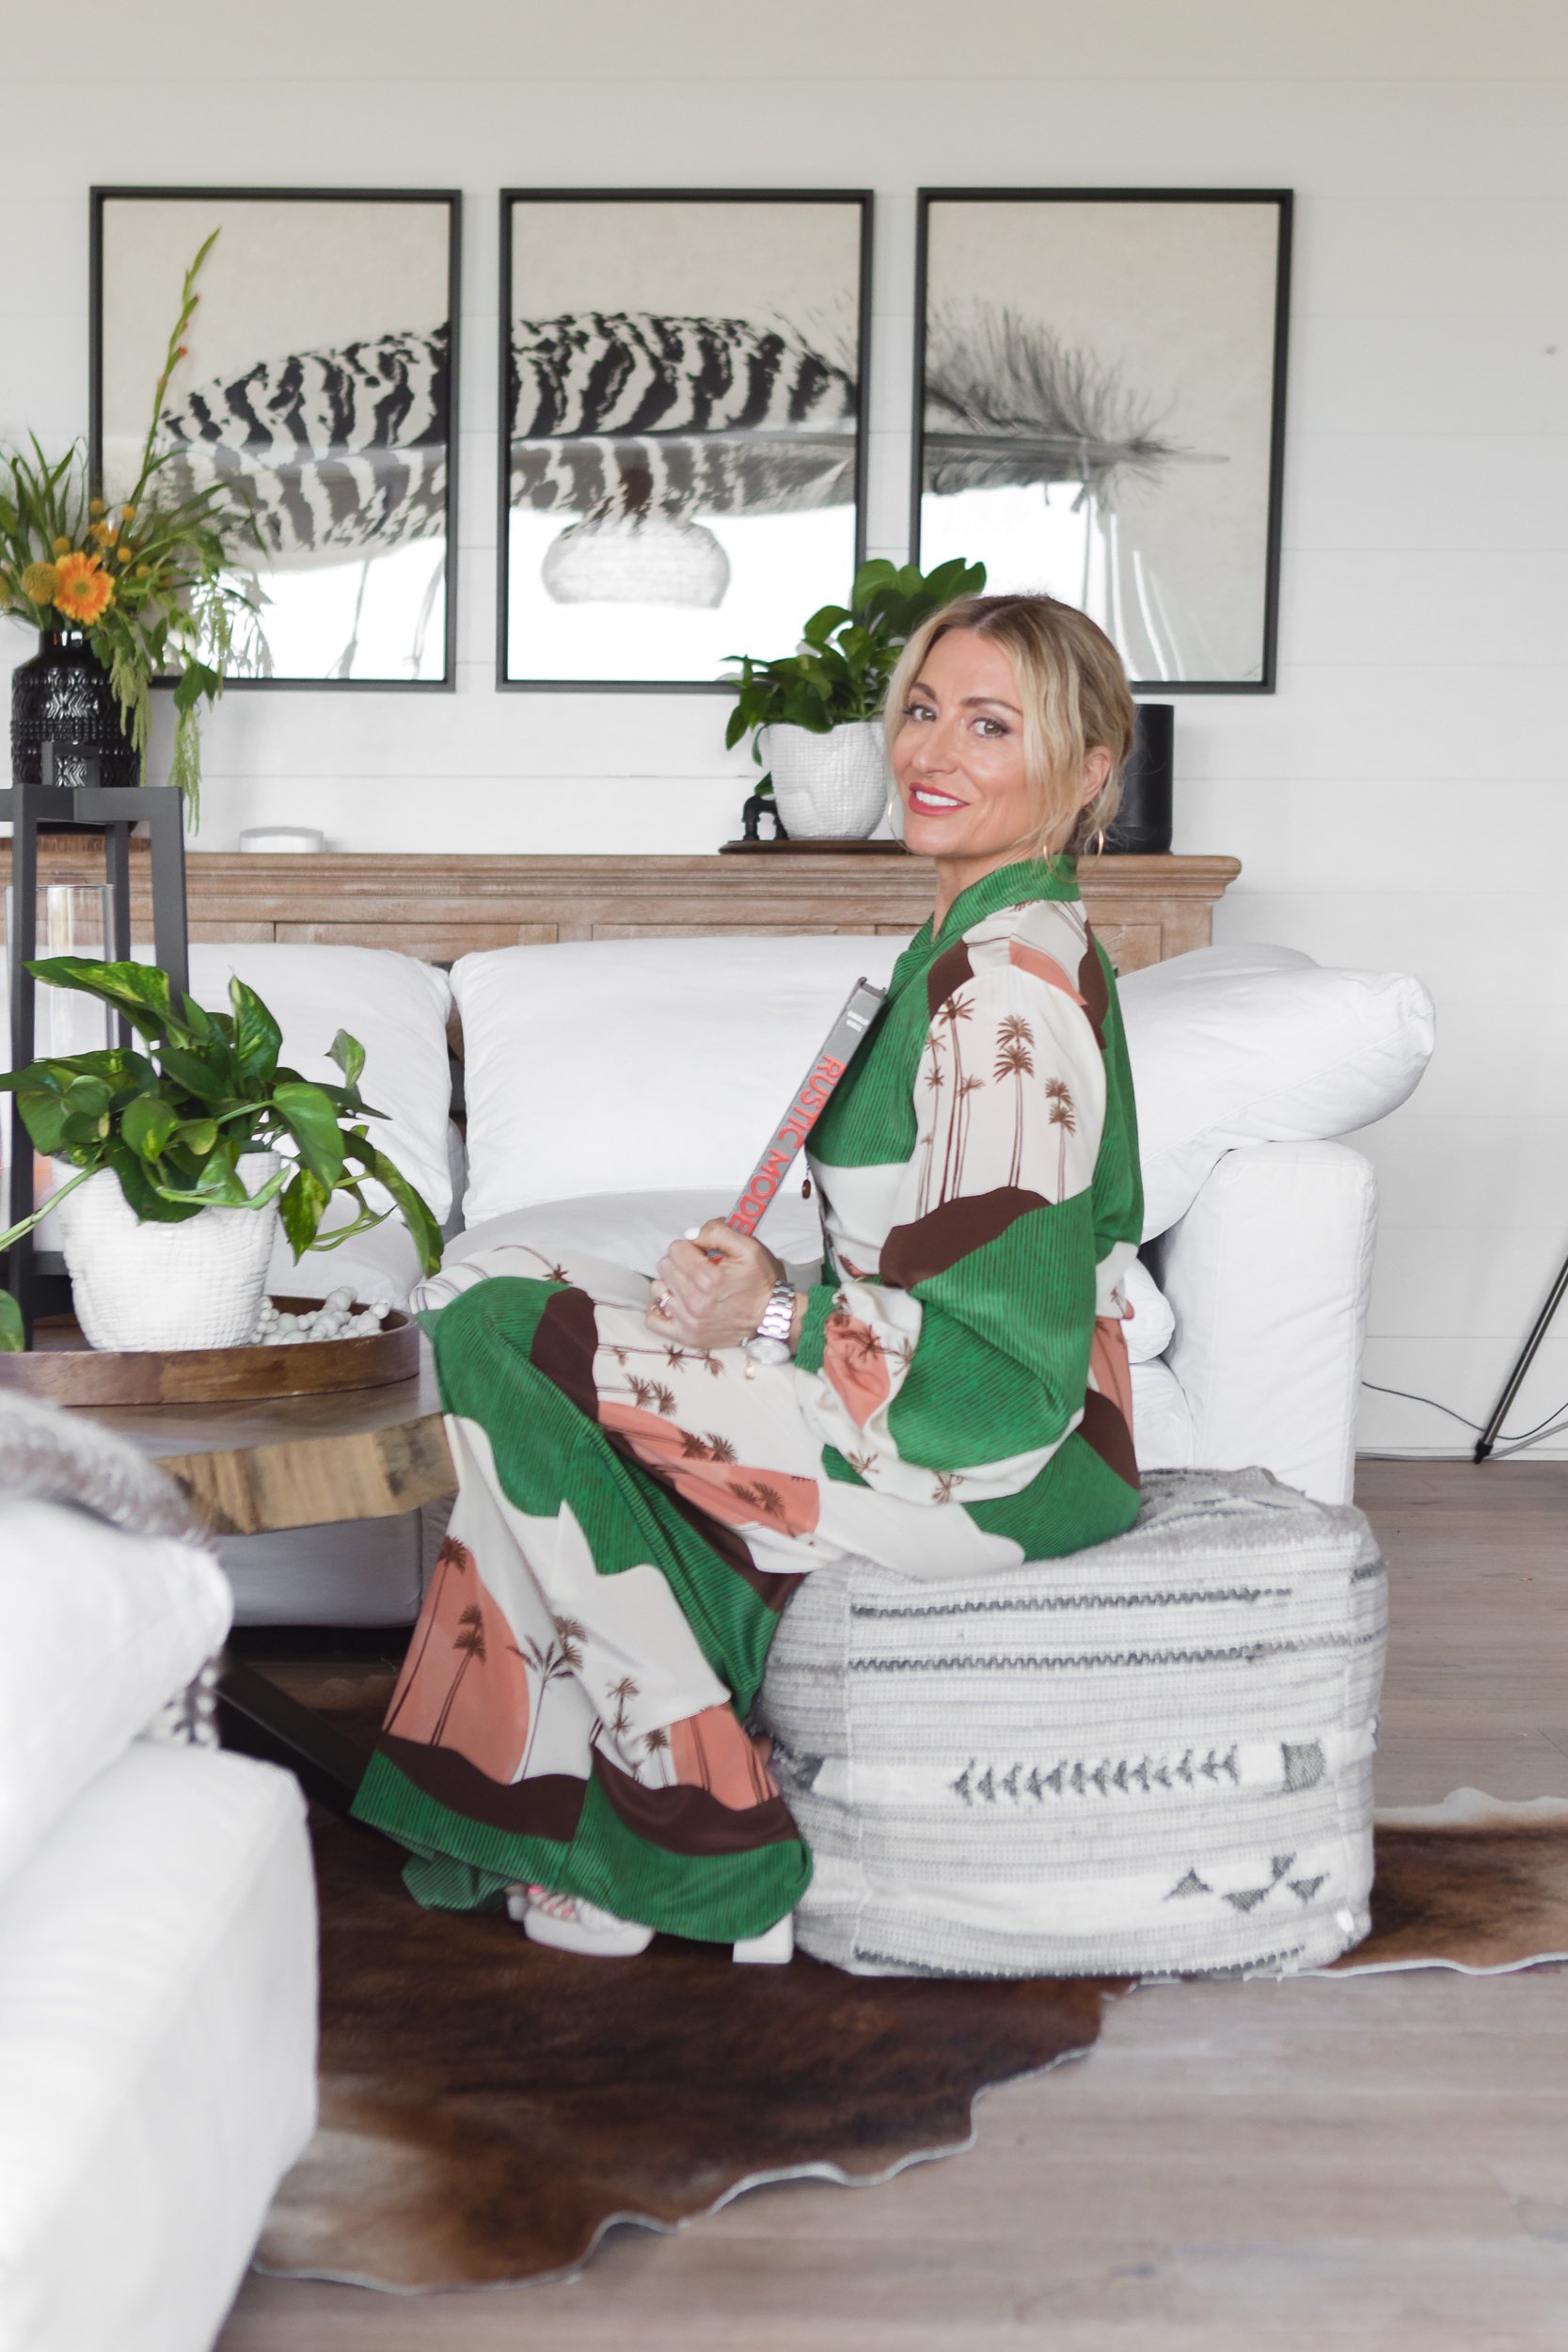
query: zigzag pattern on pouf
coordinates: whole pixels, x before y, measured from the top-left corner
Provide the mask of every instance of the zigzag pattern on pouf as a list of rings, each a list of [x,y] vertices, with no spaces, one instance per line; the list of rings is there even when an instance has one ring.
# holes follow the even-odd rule
[[[759,1706],[784,1797],[815,1856],[815,1876],[796,1916],[800,1944],[816,1957],[861,1973],[1079,1976],[1298,1970],[1324,1964],[1367,1934],[1371,1871],[1372,1762],[1386,1631],[1386,1567],[1360,1512],[1314,1502],[1259,1470],[1151,1473],[1137,1524],[1118,1540],[980,1583],[910,1578],[864,1560],[814,1571],[790,1603],[774,1643]]]

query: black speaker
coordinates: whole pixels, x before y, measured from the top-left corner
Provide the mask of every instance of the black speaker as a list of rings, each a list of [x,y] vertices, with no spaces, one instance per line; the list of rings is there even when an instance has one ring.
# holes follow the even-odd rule
[[[1107,853],[1162,854],[1170,852],[1173,829],[1173,775],[1174,706],[1168,703],[1139,702],[1133,747],[1125,769],[1120,808],[1104,839]]]

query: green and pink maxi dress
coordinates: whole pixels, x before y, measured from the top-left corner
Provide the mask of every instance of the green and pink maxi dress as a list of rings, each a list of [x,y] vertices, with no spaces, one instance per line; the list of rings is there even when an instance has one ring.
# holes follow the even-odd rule
[[[866,1556],[918,1576],[992,1573],[1103,1541],[1128,1529],[1138,1508],[1121,1282],[1141,1233],[1141,1196],[1132,1088],[1114,977],[1082,909],[1070,860],[1021,862],[982,878],[901,954],[884,1009],[811,1138],[827,1257],[792,1364],[753,1368],[737,1347],[704,1352],[661,1342],[645,1321],[652,1277],[583,1256],[555,1264],[520,1246],[485,1252],[437,1279],[433,1346],[460,1487],[451,1521],[356,1812],[412,1850],[406,1879],[420,1901],[460,1909],[499,1904],[511,1882],[540,1883],[666,1931],[725,1942],[760,1933],[797,1903],[812,1864],[768,1768],[766,1741],[746,1728],[774,1630],[800,1578],[827,1562]]]

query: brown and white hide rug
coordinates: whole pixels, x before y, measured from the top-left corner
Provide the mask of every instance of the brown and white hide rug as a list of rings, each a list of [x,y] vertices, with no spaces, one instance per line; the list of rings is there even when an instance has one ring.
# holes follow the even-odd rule
[[[867,2186],[914,2162],[959,2153],[974,2139],[974,2104],[980,2091],[1086,2053],[1098,2036],[1102,2001],[1126,1986],[1066,1979],[942,1981],[850,1977],[799,1955],[787,1968],[734,1965],[726,1952],[661,1936],[638,1959],[587,1963],[529,1944],[504,1917],[420,1911],[400,1883],[401,1854],[371,1832],[325,1820],[316,1833],[323,1915],[322,2122],[316,2139],[281,2186],[258,2253],[261,2269],[408,2291],[558,2278],[578,2269],[616,2221],[667,2231],[712,2211],[747,2187],[806,2176]],[[1492,1973],[1568,1957],[1568,1803],[1508,1805],[1462,1790],[1443,1805],[1380,1816],[1371,1936],[1331,1973],[1432,1966]]]

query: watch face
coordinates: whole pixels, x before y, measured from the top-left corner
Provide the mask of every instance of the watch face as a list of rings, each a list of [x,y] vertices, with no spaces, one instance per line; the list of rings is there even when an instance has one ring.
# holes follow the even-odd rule
[[[751,1361],[757,1364],[773,1365],[784,1363],[790,1359],[790,1351],[787,1340],[754,1336],[743,1343],[743,1351]]]

